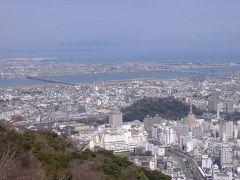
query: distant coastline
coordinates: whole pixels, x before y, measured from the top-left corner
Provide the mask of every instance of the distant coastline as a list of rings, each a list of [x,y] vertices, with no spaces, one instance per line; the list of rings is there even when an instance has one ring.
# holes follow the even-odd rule
[[[20,57],[16,58],[4,58],[0,59],[0,61],[13,61],[26,62],[30,62],[45,61],[50,61],[55,60],[53,61],[57,60],[57,58],[51,57]]]

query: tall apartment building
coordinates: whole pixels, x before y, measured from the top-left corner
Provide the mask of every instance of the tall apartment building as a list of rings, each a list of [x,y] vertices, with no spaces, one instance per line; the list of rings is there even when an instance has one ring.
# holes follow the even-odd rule
[[[232,149],[229,145],[225,144],[223,144],[220,150],[220,162],[221,168],[231,168],[233,166],[232,161],[233,163],[232,153]]]
[[[219,93],[218,92],[214,92],[209,96],[208,101],[208,111],[212,112],[216,112],[218,107],[219,99]]]
[[[219,129],[219,135],[222,140],[222,141],[226,141],[230,138],[233,138],[234,136],[235,124],[234,126],[233,121],[229,121],[227,122],[222,122],[224,123],[220,124]]]
[[[120,112],[112,112],[109,116],[109,124],[113,127],[117,127],[122,126],[122,113]]]

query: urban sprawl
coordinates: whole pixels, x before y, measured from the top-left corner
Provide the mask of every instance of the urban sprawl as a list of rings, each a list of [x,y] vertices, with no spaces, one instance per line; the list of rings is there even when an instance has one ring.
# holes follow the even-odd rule
[[[117,155],[125,156],[137,165],[154,170],[159,170],[175,179],[206,179],[221,180],[240,179],[240,120],[227,119],[226,114],[240,113],[240,80],[239,71],[225,76],[196,76],[189,78],[163,79],[142,79],[70,84],[51,84],[35,87],[0,88],[0,118],[9,121],[17,128],[26,128],[34,130],[49,129],[59,134],[64,133],[69,135],[82,149],[93,149],[102,148],[113,151]],[[166,69],[177,70],[208,67],[214,65],[180,64],[165,64],[147,63],[141,63],[137,66],[133,63],[103,66],[91,65],[77,66],[69,65],[62,68],[61,63],[53,62],[43,63],[45,62],[18,60],[14,59],[6,64],[0,64],[2,78],[11,78],[31,76],[71,74],[112,72],[139,71]],[[188,105],[189,109],[186,117],[177,120],[165,119],[157,114],[152,117],[147,115],[142,122],[137,119],[128,122],[124,122],[122,109],[128,107],[138,100],[149,97],[160,98],[172,97]],[[203,111],[203,115],[194,115],[193,106]],[[33,68],[24,68],[31,65]],[[224,66],[219,64],[213,66]]]

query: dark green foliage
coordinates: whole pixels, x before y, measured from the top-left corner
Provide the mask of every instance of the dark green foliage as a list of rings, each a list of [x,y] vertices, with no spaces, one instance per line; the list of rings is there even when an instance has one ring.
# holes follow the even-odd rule
[[[188,114],[189,110],[189,105],[173,98],[145,98],[135,102],[135,103],[130,106],[124,109],[123,110],[123,117],[124,121],[140,120],[141,122],[148,115],[153,117],[154,116],[158,115],[162,117],[163,118],[171,120],[176,120],[180,119],[184,117]],[[202,113],[201,111],[194,107],[193,108],[193,112],[197,115],[201,115]]]
[[[104,164],[103,168],[105,173],[110,176],[117,177],[120,175],[121,171],[121,167],[118,165],[113,163],[112,161],[104,159],[106,160],[104,160]]]
[[[15,130],[11,129],[11,131],[10,129],[6,135],[6,139],[8,139],[11,143],[11,141],[15,141],[15,140],[19,139],[19,135],[17,134]]]
[[[68,135],[66,134],[62,134],[61,137],[65,139],[69,138],[68,137]]]
[[[60,170],[63,170],[67,168],[69,163],[72,159],[71,155],[67,154],[65,156],[65,154],[47,153],[42,153],[42,152],[38,154],[37,157],[42,164],[45,169],[47,173],[48,174],[52,174],[50,173],[56,172]]]
[[[88,149],[84,151],[83,151],[80,156],[80,159],[84,160],[88,160],[93,158],[96,157],[96,154],[92,151]]]
[[[46,136],[47,139],[53,139],[58,137],[57,133],[56,133],[52,131],[46,130],[42,130],[44,131],[40,131],[42,135]]]
[[[31,140],[29,140],[25,142],[24,146],[26,150],[31,150],[35,153],[39,152],[41,148],[41,145],[43,145],[39,142]]]
[[[125,157],[121,157],[114,155],[112,151],[102,150],[98,150],[97,153],[103,155],[104,155],[104,157],[111,159],[111,160],[113,163],[118,165],[119,166],[123,167],[127,167],[133,164],[131,163],[133,162],[127,161],[129,160]]]
[[[2,125],[0,125],[0,132],[5,132],[6,130],[6,128]]]
[[[70,154],[72,159],[81,159],[81,154],[76,152],[71,152]]]
[[[7,126],[0,120],[0,161],[1,159],[1,153],[5,153],[9,151],[8,147],[11,147],[11,153],[17,157],[13,159],[14,166],[8,169],[6,172],[9,180],[19,176],[20,173],[23,178],[21,179],[37,179],[41,180],[48,179],[54,180],[63,179],[68,180],[75,179],[79,179],[79,177],[84,177],[84,179],[105,179],[118,180],[137,179],[141,180],[160,179],[165,176],[163,174],[146,170],[136,166],[131,162],[127,160],[127,158],[114,155],[113,152],[101,149],[97,151],[85,150],[80,152],[76,150],[76,146],[75,148],[67,136],[59,136],[55,133],[50,131],[36,131],[26,130],[22,132],[18,132],[9,126]],[[1,180],[1,173],[0,178]]]
[[[156,171],[151,171],[144,168],[141,168],[141,171],[143,171],[145,175],[146,175],[149,180],[159,180],[159,179],[164,180],[168,180],[172,179],[170,177],[165,175],[159,171],[154,170]]]
[[[50,146],[56,150],[56,151],[65,150],[65,148],[70,147],[71,145],[71,144],[64,141],[67,139],[66,136],[58,136],[55,132],[47,130],[42,130],[44,131],[40,131],[40,133],[48,142],[49,146]]]
[[[36,135],[34,134],[37,134],[33,131],[29,130],[25,130],[23,133],[23,145],[26,150],[31,150],[35,153],[39,152],[41,148],[42,144],[42,143],[36,140]]]
[[[127,167],[133,164],[129,161],[128,160],[126,157],[122,157],[114,156],[112,162],[113,160],[113,164],[114,163],[121,167]]]

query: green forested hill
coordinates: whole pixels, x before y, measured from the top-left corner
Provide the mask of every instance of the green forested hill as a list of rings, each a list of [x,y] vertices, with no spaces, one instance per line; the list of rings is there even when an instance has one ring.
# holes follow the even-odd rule
[[[21,131],[17,131],[4,121],[0,120],[0,179],[3,180],[61,180],[96,180],[109,179],[113,180],[117,179],[122,180],[126,179],[135,180],[139,179],[146,180],[171,179],[158,171],[150,171],[136,166],[126,159],[114,155],[112,152],[104,150],[93,151],[87,150],[83,151],[79,151],[74,144],[74,143],[69,140],[67,136],[59,136],[55,133],[51,131],[33,131],[29,130]]]
[[[123,117],[124,121],[140,120],[141,122],[147,115],[151,116],[155,116],[157,114],[162,117],[166,119],[173,120],[177,120],[182,118],[186,116],[189,110],[189,105],[173,98],[145,98],[140,100],[139,100],[134,103],[130,106],[122,110],[123,112]],[[193,111],[196,115],[200,115],[203,113],[195,107],[193,107]]]

